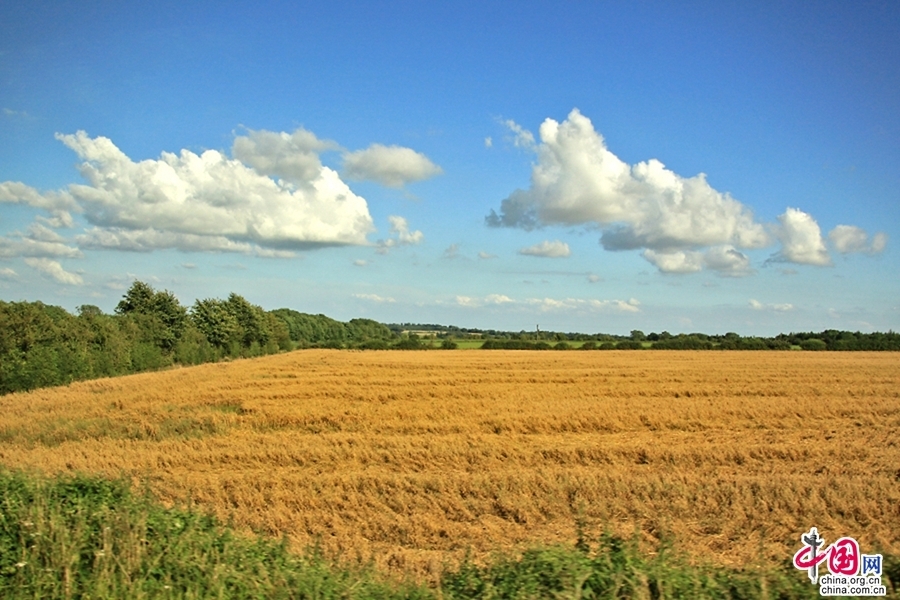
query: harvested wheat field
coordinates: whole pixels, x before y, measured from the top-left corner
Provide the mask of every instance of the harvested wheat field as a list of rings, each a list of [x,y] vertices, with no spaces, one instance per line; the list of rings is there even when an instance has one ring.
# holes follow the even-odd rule
[[[475,554],[574,539],[579,518],[596,534],[606,527],[627,536],[638,530],[650,550],[661,535],[671,534],[677,547],[700,559],[725,564],[785,563],[798,547],[800,534],[814,524],[829,542],[842,535],[856,536],[864,551],[900,551],[900,355],[892,353],[759,352],[538,352],[488,351],[364,352],[309,350],[275,356],[88,382],[0,398],[0,463],[9,467],[128,476],[167,502],[192,503],[244,528],[287,537],[300,546],[319,540],[324,547],[351,557],[373,557],[379,565],[428,577],[472,548]]]

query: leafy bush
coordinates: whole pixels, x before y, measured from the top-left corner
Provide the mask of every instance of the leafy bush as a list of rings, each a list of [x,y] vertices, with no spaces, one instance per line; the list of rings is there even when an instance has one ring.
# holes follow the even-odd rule
[[[616,344],[616,349],[623,350],[639,350],[643,348],[642,343],[637,341],[621,341]]]
[[[827,344],[822,340],[813,338],[802,341],[800,344],[801,349],[811,351],[823,351],[827,349]]]

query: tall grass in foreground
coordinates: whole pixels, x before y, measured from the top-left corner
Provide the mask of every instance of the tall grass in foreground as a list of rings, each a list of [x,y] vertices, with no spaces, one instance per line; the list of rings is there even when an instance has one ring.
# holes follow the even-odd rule
[[[299,555],[288,551],[286,543],[234,534],[214,518],[190,510],[163,508],[145,495],[132,495],[127,482],[82,476],[44,477],[5,471],[0,473],[0,597],[7,598],[813,598],[817,592],[799,572],[755,569],[742,570],[693,566],[662,548],[654,557],[643,556],[633,544],[605,534],[594,548],[582,538],[575,547],[549,547],[530,550],[517,557],[498,557],[483,567],[466,560],[459,568],[445,570],[436,588],[379,575],[371,566],[331,561],[314,549]],[[896,581],[900,565],[895,557],[886,557],[890,576]]]
[[[253,539],[236,535],[209,516],[194,511],[162,508],[147,497],[130,494],[127,482],[77,476],[46,480],[24,474],[0,472],[0,598],[11,598],[419,598],[430,597],[425,588],[381,581],[366,568],[336,568],[319,553],[313,550],[302,556],[291,555],[285,544],[262,538]]]

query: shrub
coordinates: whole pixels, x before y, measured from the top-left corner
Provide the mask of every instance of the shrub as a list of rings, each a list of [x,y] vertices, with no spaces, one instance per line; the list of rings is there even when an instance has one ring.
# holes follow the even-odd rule
[[[827,347],[826,343],[822,340],[813,338],[802,341],[799,346],[804,350],[815,351],[824,351]]]

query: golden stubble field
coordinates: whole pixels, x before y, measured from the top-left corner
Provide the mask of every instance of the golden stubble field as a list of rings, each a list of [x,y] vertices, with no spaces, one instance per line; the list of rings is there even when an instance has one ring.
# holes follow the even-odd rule
[[[532,544],[575,541],[576,520],[583,519],[595,535],[605,527],[626,536],[638,531],[649,549],[662,534],[673,534],[677,546],[700,559],[725,564],[785,563],[799,546],[799,535],[815,525],[828,542],[845,535],[857,537],[864,552],[900,552],[900,353],[583,351],[554,352],[492,351],[363,352],[307,350],[282,355],[74,384],[66,387],[0,397],[0,464],[52,473],[72,471],[131,477],[137,486],[146,485],[166,503],[187,503],[232,521],[238,528],[288,536],[299,548],[315,541],[350,558],[373,556],[380,566],[430,576],[471,548],[476,556]]]

